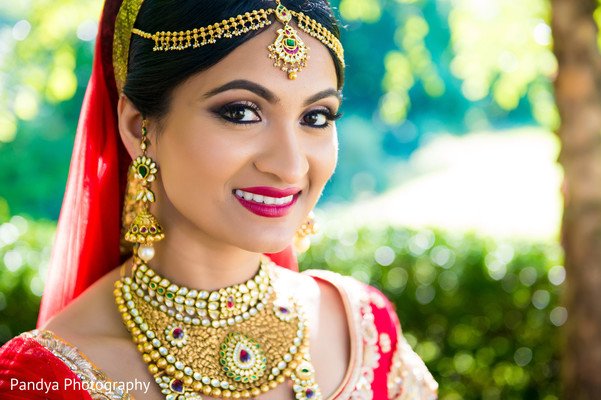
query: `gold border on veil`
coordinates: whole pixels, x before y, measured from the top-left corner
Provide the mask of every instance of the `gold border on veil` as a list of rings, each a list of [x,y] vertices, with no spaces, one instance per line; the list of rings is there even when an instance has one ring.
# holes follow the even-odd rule
[[[113,43],[113,63],[115,79],[119,94],[123,89],[127,75],[130,41],[134,25],[138,14],[144,0],[124,0],[116,18]]]

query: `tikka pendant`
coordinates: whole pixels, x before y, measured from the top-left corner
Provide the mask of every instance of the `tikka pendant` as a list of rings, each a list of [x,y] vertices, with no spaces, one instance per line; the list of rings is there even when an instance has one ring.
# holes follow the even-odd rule
[[[274,66],[279,68],[283,71],[287,72],[289,79],[294,80],[297,76],[297,72],[301,71],[306,64],[309,57],[308,52],[309,49],[301,39],[293,28],[289,24],[293,14],[278,2],[278,4],[275,10],[276,18],[285,26],[277,31],[278,36],[273,44],[268,46],[270,53],[269,58],[274,59]]]

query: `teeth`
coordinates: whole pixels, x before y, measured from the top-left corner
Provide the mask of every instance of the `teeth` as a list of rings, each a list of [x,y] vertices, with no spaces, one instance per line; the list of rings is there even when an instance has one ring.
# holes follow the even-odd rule
[[[288,204],[292,202],[294,196],[292,195],[287,196],[278,198],[254,194],[237,189],[235,193],[239,198],[243,198],[248,201],[251,201],[268,205],[283,205]]]

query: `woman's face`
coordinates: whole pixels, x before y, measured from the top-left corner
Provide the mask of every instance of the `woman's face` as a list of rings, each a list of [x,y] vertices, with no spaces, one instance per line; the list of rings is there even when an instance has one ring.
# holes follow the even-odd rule
[[[148,152],[158,163],[158,182],[153,184],[157,199],[155,211],[167,234],[175,229],[196,240],[203,240],[210,245],[229,245],[256,252],[276,252],[284,248],[315,205],[326,183],[335,169],[338,143],[334,124],[340,104],[334,63],[330,54],[322,43],[301,32],[301,37],[310,48],[308,66],[297,74],[297,80],[289,80],[286,73],[274,67],[266,47],[275,40],[275,25],[239,47],[213,67],[193,76],[175,89],[168,114],[161,123],[161,133],[157,136],[153,131],[152,120],[149,127],[150,146]]]

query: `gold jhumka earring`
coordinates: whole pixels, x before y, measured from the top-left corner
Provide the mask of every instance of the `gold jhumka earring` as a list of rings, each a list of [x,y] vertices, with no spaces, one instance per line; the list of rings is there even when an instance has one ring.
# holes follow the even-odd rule
[[[301,254],[305,252],[309,249],[310,245],[310,240],[309,235],[315,234],[319,231],[319,227],[315,221],[315,216],[312,210],[307,219],[296,232],[293,244],[293,246],[297,253]]]
[[[142,140],[140,146],[143,155],[137,157],[132,163],[130,170],[130,175],[133,174],[137,185],[137,192],[135,195],[135,199],[139,206],[140,210],[127,231],[124,236],[125,240],[139,245],[137,249],[137,254],[140,259],[147,261],[153,258],[155,253],[152,243],[164,239],[164,234],[161,226],[155,217],[149,211],[149,204],[156,201],[154,193],[150,189],[150,183],[156,179],[157,165],[151,158],[146,156],[147,144],[147,137],[146,118],[143,116],[142,133]]]

